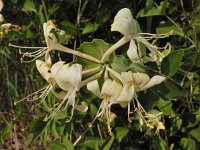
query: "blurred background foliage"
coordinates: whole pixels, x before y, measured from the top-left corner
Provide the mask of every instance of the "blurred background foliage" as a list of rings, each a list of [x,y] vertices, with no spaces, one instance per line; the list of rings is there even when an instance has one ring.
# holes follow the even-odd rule
[[[0,67],[0,145],[0,149],[33,149],[49,149],[56,150],[73,149],[73,143],[86,131],[83,138],[78,142],[75,148],[83,150],[88,149],[153,149],[157,150],[172,149],[182,149],[195,150],[200,149],[200,82],[199,74],[200,70],[200,0],[88,0],[4,0],[4,6],[1,12],[4,18],[4,22],[1,22]],[[112,125],[114,134],[111,137],[107,132],[106,124],[99,121],[90,128],[88,126],[96,114],[98,103],[94,101],[95,97],[84,91],[79,96],[80,99],[86,99],[89,104],[89,111],[84,114],[76,112],[71,122],[66,123],[65,120],[68,116],[66,112],[61,112],[53,119],[47,122],[43,122],[44,114],[52,107],[54,99],[50,93],[46,101],[40,106],[35,106],[35,102],[22,102],[15,106],[14,102],[38,90],[46,84],[37,71],[34,63],[21,63],[18,49],[9,47],[9,43],[28,46],[40,46],[45,45],[42,26],[47,20],[53,20],[57,27],[65,31],[62,37],[59,37],[59,42],[71,48],[76,49],[80,46],[82,42],[90,42],[94,39],[102,39],[109,43],[114,43],[122,36],[117,33],[111,33],[110,26],[116,13],[123,7],[129,8],[132,12],[134,17],[138,21],[143,32],[158,33],[164,33],[173,30],[173,35],[165,39],[157,41],[161,46],[170,43],[168,49],[169,54],[158,67],[155,63],[146,63],[147,67],[141,66],[134,66],[136,69],[151,73],[159,70],[168,77],[168,81],[164,86],[160,85],[145,92],[139,93],[141,103],[147,111],[159,111],[163,112],[163,120],[166,129],[159,132],[159,134],[155,134],[155,130],[151,130],[141,127],[136,116],[132,116],[134,121],[130,123],[127,119],[127,110],[119,108],[117,105],[112,108],[118,117]],[[68,61],[74,59],[70,56],[60,52],[53,52],[53,61],[62,60]],[[12,27],[7,30],[1,26],[5,23],[11,23]]]

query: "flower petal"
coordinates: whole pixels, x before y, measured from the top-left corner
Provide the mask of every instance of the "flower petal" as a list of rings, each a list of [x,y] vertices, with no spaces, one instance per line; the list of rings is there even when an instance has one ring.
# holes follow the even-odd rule
[[[150,79],[148,75],[144,73],[133,73],[133,83],[135,87],[135,91],[138,92],[138,91],[142,91],[144,86],[150,81]]]
[[[69,77],[68,79],[72,85],[77,89],[75,90],[79,90],[80,86],[80,83],[82,79],[82,65],[78,64],[74,64],[68,68],[68,77]]]
[[[159,75],[154,75],[156,76],[153,76],[150,80],[143,88],[143,90],[150,88],[154,86],[162,83],[162,82],[167,78]]]
[[[130,71],[126,72],[122,72],[121,75],[122,80],[123,84],[123,85],[130,84],[132,81],[133,83],[133,73]]]
[[[55,80],[53,76],[49,71],[50,71],[50,66],[48,64],[41,60],[36,60],[36,67],[37,69],[45,80],[49,83],[54,86],[56,84]]]
[[[70,90],[72,87],[72,85],[68,79],[69,78],[68,71],[69,64],[64,64],[64,61],[60,61],[56,63],[51,67],[51,70],[52,74],[60,88],[66,91]]]
[[[123,86],[123,87],[120,93],[120,94],[117,99],[116,101],[117,103],[120,102],[118,103],[130,102],[132,100],[135,93],[135,90],[134,85],[127,85]]]
[[[114,101],[120,93],[120,92],[122,88],[122,86],[114,80],[113,81],[109,79],[107,79],[104,83],[102,87],[101,94],[101,95],[105,97],[109,97],[110,102],[111,101]]]
[[[75,109],[79,110],[77,111],[86,112],[88,110],[88,106],[86,102],[81,102],[80,106],[79,104],[78,106],[75,102],[74,108],[75,106]]]
[[[102,98],[100,91],[99,85],[97,80],[96,80],[89,82],[87,85],[87,89],[97,96],[97,97]]]
[[[127,49],[127,54],[129,58],[132,62],[140,62],[140,58],[138,54],[137,47],[137,46],[134,40],[131,40],[130,43],[128,51]]]
[[[114,19],[114,21],[112,25],[111,26],[111,31],[117,31],[124,35],[129,35],[134,33],[135,32],[134,29],[135,31],[134,26],[135,28],[133,17],[131,12],[128,8],[124,8],[120,10],[116,15]]]

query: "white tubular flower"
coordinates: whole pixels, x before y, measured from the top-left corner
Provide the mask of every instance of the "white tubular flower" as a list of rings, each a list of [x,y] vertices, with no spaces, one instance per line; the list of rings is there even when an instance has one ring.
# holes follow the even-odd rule
[[[127,49],[127,54],[129,58],[132,62],[137,62],[135,63],[140,62],[140,58],[137,50],[137,46],[134,40],[131,40],[130,43],[128,51]]]
[[[128,35],[126,36],[134,34],[135,30],[134,32],[135,29],[133,28],[135,27],[133,17],[131,12],[128,8],[124,8],[122,9],[118,12],[114,18],[114,21],[112,25],[111,26],[111,31],[117,31],[124,35]]]
[[[132,100],[135,93],[136,92],[142,91],[146,89],[150,88],[154,86],[162,83],[162,82],[167,78],[159,75],[156,75],[151,78],[146,74],[144,73],[133,73],[130,71],[128,72],[122,72],[121,75],[122,80],[123,84],[123,88],[121,92],[119,98],[118,96],[117,102],[130,102]]]
[[[136,40],[139,44],[140,42],[142,43],[150,50],[153,55],[149,60],[153,61],[157,60],[157,56],[158,54],[157,49],[159,48],[155,46],[148,42],[148,40],[150,40],[160,38],[164,38],[169,36],[170,34],[171,36],[171,32],[170,32],[166,34],[160,34],[142,33],[137,33],[137,24],[132,15],[131,11],[127,8],[124,8],[120,10],[119,11],[114,18],[114,21],[112,25],[111,26],[111,31],[117,31],[121,33],[121,34],[125,36],[107,50],[105,54],[103,56],[101,60],[103,62],[108,58],[110,54],[123,45],[128,42],[132,40]],[[136,53],[133,53],[133,51],[131,49],[135,49],[136,44],[132,48],[130,47],[134,44],[132,43],[131,42],[129,49],[128,56],[133,56],[130,58],[130,59],[134,61],[136,61],[131,58],[133,57],[134,54],[134,59],[135,59],[135,56],[138,60],[139,55],[136,57]]]
[[[112,104],[116,103],[116,100],[119,95],[122,88],[122,86],[114,80],[107,79],[104,83],[102,87],[101,92],[99,86],[99,85],[97,80],[92,81],[87,84],[87,89],[97,96],[98,97],[103,100],[101,104],[98,112],[96,116],[97,117],[104,115],[107,119],[108,131],[111,133],[110,123],[111,119],[111,113],[110,108]]]
[[[64,64],[64,62],[62,61],[60,61],[56,63],[51,67],[51,72],[59,87],[66,92],[66,95],[64,97],[62,102],[56,111],[49,116],[49,117],[53,116],[56,112],[57,111],[59,111],[59,107],[61,107],[66,100],[68,100],[66,106],[65,106],[66,108],[68,104],[72,106],[72,112],[70,120],[71,120],[72,116],[73,116],[74,108],[82,112],[86,112],[88,108],[87,104],[84,102],[83,102],[79,105],[78,105],[75,103],[76,93],[80,89],[80,85],[82,77],[82,66],[79,64],[72,64],[70,67],[69,64]]]

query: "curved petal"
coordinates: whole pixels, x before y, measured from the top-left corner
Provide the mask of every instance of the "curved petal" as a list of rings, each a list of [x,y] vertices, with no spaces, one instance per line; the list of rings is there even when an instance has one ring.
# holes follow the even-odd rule
[[[113,81],[109,79],[107,79],[104,83],[102,87],[102,88],[101,92],[102,96],[106,97],[110,97],[109,98],[110,101],[114,101],[120,93],[120,92],[122,88],[122,86],[114,80]]]
[[[48,22],[43,24],[43,29],[46,43],[48,48],[51,50],[53,49],[53,46],[56,42],[57,44],[57,41],[56,36],[52,33],[51,32],[52,29],[56,29],[55,25],[53,24],[51,20],[48,20],[50,21],[46,21]]]
[[[99,85],[97,80],[96,80],[89,82],[87,85],[87,89],[97,96],[97,97],[102,98],[102,94],[101,96]]]
[[[72,85],[77,89],[75,90],[79,90],[80,86],[80,83],[82,79],[82,66],[79,64],[72,64],[74,65],[70,66],[68,71],[69,75],[70,76],[68,80],[70,81]]]
[[[66,91],[67,91],[72,88],[72,84],[68,81],[70,80],[66,80],[69,78],[68,74],[68,70],[69,64],[64,64],[64,61],[60,61],[56,63],[51,67],[51,70],[52,74],[60,88]]]
[[[144,86],[150,81],[150,79],[148,75],[144,73],[133,73],[133,83],[135,87],[135,91],[138,92],[138,91],[142,91]]]
[[[74,108],[75,106],[75,109],[79,110],[77,111],[86,112],[88,110],[88,106],[86,102],[81,102],[80,106],[79,104],[78,106],[75,102]]]
[[[111,31],[117,31],[124,35],[130,35],[134,33],[134,22],[133,17],[131,12],[128,8],[124,8],[120,10],[116,15],[114,19],[114,21],[112,25],[111,26]]]
[[[132,81],[133,83],[133,73],[130,71],[126,72],[122,72],[121,75],[122,80],[123,84],[123,85],[130,84]]]
[[[53,76],[49,71],[50,71],[50,66],[48,64],[41,60],[36,60],[36,67],[39,72],[45,80],[49,83],[54,86],[56,84],[55,80]]]
[[[154,75],[156,76],[153,76],[150,80],[143,88],[143,90],[150,88],[154,86],[162,83],[162,82],[167,78],[159,75]]]
[[[119,96],[116,101],[118,103],[130,102],[132,100],[135,93],[135,90],[134,85],[125,85],[122,89]]]
[[[137,47],[137,46],[134,40],[131,40],[130,43],[128,51],[127,49],[127,54],[129,58],[132,62],[140,62],[140,58],[138,54]]]

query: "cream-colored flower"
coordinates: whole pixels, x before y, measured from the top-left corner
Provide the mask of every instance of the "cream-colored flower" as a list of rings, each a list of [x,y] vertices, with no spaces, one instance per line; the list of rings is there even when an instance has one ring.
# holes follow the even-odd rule
[[[120,102],[122,107],[123,106],[126,107],[128,103],[132,100],[135,93],[141,91],[142,91],[149,88],[159,84],[163,82],[163,81],[167,78],[159,75],[156,75],[151,78],[146,74],[144,73],[133,73],[130,71],[127,72],[122,72],[121,75],[122,80],[123,84],[123,87],[121,92],[116,102]]]
[[[103,62],[108,58],[110,54],[120,47],[126,43],[130,41],[132,41],[132,43],[130,43],[128,55],[131,60],[135,62],[135,58],[137,58],[137,63],[139,58],[139,55],[135,52],[137,52],[137,47],[133,42],[134,39],[135,41],[136,39],[137,43],[142,43],[150,50],[153,55],[152,57],[148,57],[150,58],[148,59],[153,61],[157,60],[157,57],[158,54],[157,49],[159,48],[151,44],[148,40],[152,40],[152,38],[163,38],[168,36],[172,33],[170,32],[167,34],[158,34],[142,33],[138,33],[137,30],[137,24],[136,20],[134,20],[131,12],[130,9],[126,8],[124,8],[120,10],[119,11],[114,18],[114,21],[112,25],[111,26],[111,31],[117,31],[121,33],[121,34],[125,36],[107,50],[105,54],[103,56],[101,61]],[[134,46],[133,47],[133,48],[130,47]]]
[[[79,64],[72,64],[71,66],[68,64],[66,64],[62,61],[60,61],[56,63],[51,67],[51,72],[58,85],[62,90],[66,92],[66,94],[64,98],[63,99],[63,104],[67,99],[67,102],[66,107],[69,103],[69,105],[73,106],[71,118],[73,115],[74,108],[82,112],[86,112],[88,108],[87,104],[84,102],[83,102],[79,105],[75,104],[76,92],[79,91],[82,77],[82,66]]]
[[[134,34],[135,32],[135,26],[133,17],[131,12],[128,8],[124,8],[122,9],[118,12],[114,18],[114,21],[112,25],[111,26],[111,31],[117,31],[124,35],[128,36]]]
[[[96,116],[97,117],[104,115],[107,119],[108,131],[111,132],[110,124],[111,118],[111,113],[110,108],[112,104],[114,104],[116,100],[119,95],[122,88],[122,86],[114,80],[107,79],[104,83],[102,87],[101,91],[97,80],[92,81],[87,84],[87,89],[90,91],[94,94],[101,99],[103,99],[98,112]]]

